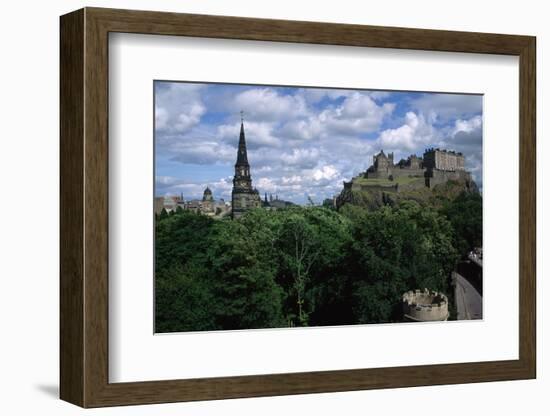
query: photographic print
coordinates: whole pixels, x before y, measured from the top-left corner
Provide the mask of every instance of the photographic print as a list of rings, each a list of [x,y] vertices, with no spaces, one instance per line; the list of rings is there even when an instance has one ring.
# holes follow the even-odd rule
[[[155,333],[430,322],[482,319],[483,253],[482,241],[483,129],[482,95],[470,94],[166,81],[154,81],[155,215]]]

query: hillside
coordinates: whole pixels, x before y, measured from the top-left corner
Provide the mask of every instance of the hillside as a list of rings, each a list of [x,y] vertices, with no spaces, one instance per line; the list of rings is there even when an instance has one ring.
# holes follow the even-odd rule
[[[467,177],[454,180],[449,180],[444,183],[436,185],[431,188],[425,185],[425,179],[421,177],[399,177],[393,180],[385,179],[368,179],[361,175],[352,179],[351,183],[346,185],[337,198],[337,207],[339,208],[345,204],[352,204],[375,210],[384,205],[395,205],[404,200],[413,200],[424,206],[440,207],[444,201],[454,199],[464,192],[469,193],[479,193],[478,187],[475,182]]]

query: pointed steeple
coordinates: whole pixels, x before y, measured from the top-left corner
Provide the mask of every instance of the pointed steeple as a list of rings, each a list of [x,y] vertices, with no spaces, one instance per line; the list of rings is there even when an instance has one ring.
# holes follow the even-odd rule
[[[238,148],[237,160],[236,161],[235,168],[234,185],[240,188],[245,188],[250,191],[253,191],[250,174],[250,168],[247,156],[247,152],[246,145],[244,129],[243,113],[241,111],[241,127]]]
[[[235,167],[235,174],[233,178],[232,201],[232,218],[238,218],[247,211],[253,208],[257,208],[261,207],[261,198],[257,189],[252,187],[252,181],[250,173],[250,166],[248,161],[244,128],[243,112],[241,112],[241,126],[238,147],[238,152]]]
[[[247,153],[245,136],[244,129],[244,125],[243,114],[241,111],[241,124],[239,140],[238,149],[238,154],[237,158],[236,165],[248,165]]]

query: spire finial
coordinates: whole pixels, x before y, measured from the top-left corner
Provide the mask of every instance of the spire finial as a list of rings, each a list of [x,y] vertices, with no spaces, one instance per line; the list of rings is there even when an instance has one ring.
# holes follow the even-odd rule
[[[242,109],[240,112],[241,119],[241,123],[245,122],[244,121],[244,112]]]

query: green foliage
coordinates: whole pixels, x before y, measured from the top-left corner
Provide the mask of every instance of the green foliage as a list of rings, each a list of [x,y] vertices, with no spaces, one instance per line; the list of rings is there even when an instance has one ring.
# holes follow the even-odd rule
[[[287,295],[286,302],[288,318],[292,325],[303,326],[316,323],[316,316],[311,323],[309,318],[315,311],[317,307],[325,301],[334,279],[338,279],[340,270],[344,268],[345,248],[350,243],[351,239],[349,222],[334,211],[325,208],[315,207],[305,208],[299,208],[277,211],[276,240],[273,242],[279,268],[278,282],[283,286]]]
[[[409,289],[422,288],[446,292],[450,289],[448,277],[455,265],[458,255],[452,244],[452,229],[450,223],[434,210],[423,207],[412,201],[400,203],[399,207],[385,207],[371,213],[354,206],[348,205],[341,212],[354,222],[352,275],[353,283],[354,313],[358,322],[365,323],[392,322],[400,319],[399,302],[402,294]]]
[[[157,273],[162,271],[174,264],[182,266],[190,260],[199,257],[204,256],[208,242],[208,236],[214,222],[211,218],[188,211],[179,212],[172,215],[162,215],[167,212],[163,210],[156,224],[155,239],[155,268]]]
[[[256,234],[249,234],[243,224],[237,221],[215,221],[208,217],[188,211],[182,211],[158,219],[156,226],[156,324],[163,332],[212,329],[232,329],[285,326],[281,308],[282,289],[274,282],[274,271],[267,254],[269,249]],[[198,322],[195,328],[191,317],[197,318]]]
[[[480,194],[476,193],[463,193],[455,199],[446,203],[441,210],[442,214],[446,216],[450,222],[453,228],[453,243],[460,253],[464,254],[475,247],[482,247],[482,198]]]
[[[467,221],[460,213],[464,210],[471,213],[475,210],[475,200],[467,197],[456,201],[458,209],[450,202],[440,212],[411,201],[403,201],[392,207],[386,206],[374,211],[347,204],[337,211],[323,207],[296,207],[273,211],[258,209],[250,211],[238,220],[215,220],[199,214],[177,210],[171,215],[161,213],[156,220],[156,327],[158,332],[225,329],[264,328],[271,327],[391,322],[401,320],[400,297],[406,290],[422,288],[449,292],[449,276],[458,257],[457,238],[472,241],[481,236],[476,221]]]
[[[194,331],[222,329],[216,324],[215,317],[211,312],[215,303],[215,299],[208,281],[205,277],[205,271],[199,267],[188,266],[184,268],[176,264],[156,273],[155,297],[156,319],[155,332]]]
[[[235,329],[276,327],[285,325],[282,313],[282,290],[275,282],[275,266],[269,257],[270,247],[269,241],[263,238],[256,232],[250,233],[244,224],[238,221],[220,221],[215,224],[214,231],[211,236],[207,252],[211,285],[216,298],[216,306],[213,311],[220,326],[225,329]]]

